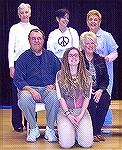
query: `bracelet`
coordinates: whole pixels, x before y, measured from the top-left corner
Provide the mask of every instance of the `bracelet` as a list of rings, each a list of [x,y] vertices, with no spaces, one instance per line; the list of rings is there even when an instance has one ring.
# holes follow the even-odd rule
[[[72,113],[69,112],[66,116],[66,117],[70,114]]]
[[[68,112],[70,111],[68,110],[64,112],[65,116],[67,112]]]

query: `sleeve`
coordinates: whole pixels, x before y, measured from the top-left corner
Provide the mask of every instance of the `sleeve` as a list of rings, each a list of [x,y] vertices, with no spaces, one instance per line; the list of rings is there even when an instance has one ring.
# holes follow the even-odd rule
[[[15,33],[16,35],[16,31],[14,26],[13,25],[10,29],[9,33],[9,37],[8,48],[8,54],[9,68],[11,67],[14,67],[14,53],[15,47],[16,37]]]
[[[73,37],[73,47],[79,48],[79,37],[78,33],[74,28],[72,31],[73,35],[72,33]]]
[[[90,74],[89,79],[89,85],[88,89],[87,89],[85,94],[85,98],[91,99],[92,87],[92,76]]]
[[[109,62],[111,62],[115,60],[118,56],[118,54],[117,50],[118,46],[115,41],[112,35],[109,33],[107,37],[107,46],[109,55],[108,53],[107,57],[109,58]]]
[[[53,52],[54,54],[55,52],[54,42],[55,38],[53,32],[51,32],[48,37],[47,44],[47,50],[49,50]]]
[[[20,56],[18,60],[16,62],[15,68],[15,72],[14,76],[13,81],[15,85],[18,89],[22,90],[24,86],[28,86],[28,83],[26,81],[26,70],[27,72],[26,67],[26,62],[22,60],[27,60],[25,59],[24,58]]]
[[[61,63],[58,57],[54,54],[55,60],[54,65],[56,66],[54,67],[55,69],[56,74],[61,68]]]
[[[118,56],[118,52],[116,51],[112,52],[107,56],[109,58],[109,62],[111,62],[115,60]]]
[[[101,62],[102,61],[100,65],[101,73],[101,77],[100,75],[101,81],[101,83],[98,88],[103,90],[107,89],[107,88],[109,84],[109,77],[106,64],[104,58],[101,58]]]
[[[57,75],[56,76],[56,89],[58,100],[62,99],[61,98],[61,94],[58,82]],[[58,73],[57,72],[57,74],[58,74]]]

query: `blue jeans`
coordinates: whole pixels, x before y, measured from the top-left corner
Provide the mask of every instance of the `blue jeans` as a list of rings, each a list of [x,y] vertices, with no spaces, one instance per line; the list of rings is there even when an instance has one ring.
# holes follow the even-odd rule
[[[33,86],[32,88],[36,89],[41,95],[41,101],[39,101],[45,103],[46,114],[46,118],[47,124],[46,124],[49,128],[54,129],[54,125],[57,118],[57,114],[59,110],[59,101],[57,97],[57,94],[55,90],[47,93],[46,90],[45,92],[46,87],[37,87]],[[31,93],[29,91],[25,90],[21,90],[21,92],[19,89],[18,94],[18,105],[23,112],[25,117],[29,123],[31,129],[36,128],[37,124],[36,126],[36,122],[35,115],[36,115],[35,110],[36,102],[33,98]]]

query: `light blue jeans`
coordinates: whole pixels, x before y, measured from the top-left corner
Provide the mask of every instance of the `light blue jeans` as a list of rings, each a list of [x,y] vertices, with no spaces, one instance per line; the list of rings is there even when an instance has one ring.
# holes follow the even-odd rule
[[[37,90],[41,95],[41,102],[45,103],[46,114],[46,118],[47,124],[46,124],[49,128],[54,129],[54,125],[57,118],[57,114],[59,110],[59,101],[57,97],[56,91],[52,91],[47,93],[46,91],[45,93],[45,88],[47,87],[34,87],[33,85],[33,88]],[[29,91],[25,90],[19,90],[18,93],[18,105],[23,112],[25,117],[26,118],[30,125],[30,129],[36,128],[37,127],[35,115],[36,115],[35,110],[36,102],[33,98],[31,93]]]

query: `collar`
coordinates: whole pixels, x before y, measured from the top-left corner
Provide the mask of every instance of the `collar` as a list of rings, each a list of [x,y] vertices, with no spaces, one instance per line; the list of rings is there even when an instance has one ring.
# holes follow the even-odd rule
[[[24,23],[25,22],[21,22],[19,23],[23,26],[30,25],[30,22]]]
[[[101,36],[101,34],[102,29],[101,28],[97,31],[96,36],[99,37]]]

